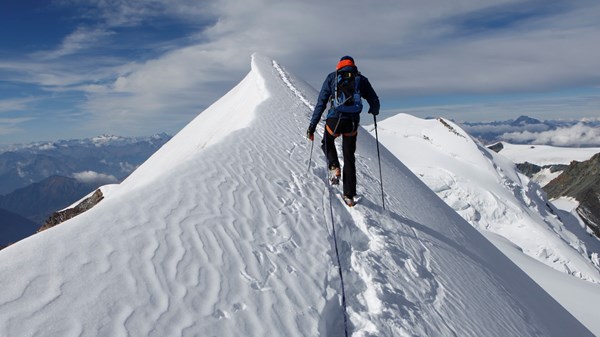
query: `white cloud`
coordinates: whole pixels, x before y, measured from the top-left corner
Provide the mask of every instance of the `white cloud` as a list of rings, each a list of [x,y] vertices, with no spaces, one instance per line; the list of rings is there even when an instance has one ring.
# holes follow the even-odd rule
[[[600,75],[591,69],[600,69],[600,44],[596,43],[600,25],[591,13],[600,13],[599,6],[588,5],[538,20],[525,27],[472,36],[452,36],[451,18],[494,6],[503,5],[507,1],[463,1],[460,6],[452,6],[443,1],[427,1],[420,3],[397,1],[378,1],[366,3],[339,1],[313,1],[223,0],[208,8],[210,16],[218,19],[216,24],[200,33],[200,43],[174,50],[135,67],[115,81],[112,90],[124,90],[134,95],[166,100],[165,91],[189,90],[199,92],[215,92],[214,79],[227,79],[217,88],[223,93],[247,70],[250,55],[257,50],[274,57],[318,88],[325,75],[343,54],[352,54],[383,97],[447,93],[488,93],[547,90],[564,86],[600,83]],[[355,18],[340,28],[340,18]],[[189,1],[174,1],[182,7],[191,6]]]
[[[484,10],[521,7],[542,11],[545,3],[537,1],[518,2],[505,0],[448,2],[441,0],[410,1],[380,0],[366,2],[330,1],[220,0],[216,1],[170,0],[131,1],[77,0],[61,0],[63,4],[76,4],[86,9],[84,16],[103,19],[95,28],[80,28],[64,39],[61,45],[46,54],[52,61],[34,59],[5,65],[12,73],[11,77],[22,82],[39,84],[52,91],[82,91],[86,95],[79,108],[89,117],[90,129],[122,134],[146,134],[161,131],[175,131],[236,84],[249,69],[250,54],[257,51],[273,57],[318,89],[341,55],[353,55],[360,69],[369,77],[384,104],[414,96],[486,93],[536,92],[600,84],[600,45],[597,40],[600,33],[600,4],[586,1],[565,2],[565,10],[537,16],[513,26],[470,34],[461,32],[461,21]],[[60,56],[78,55],[104,39],[112,39],[120,29],[153,22],[158,24],[167,19],[198,26],[184,38],[168,42],[140,59],[117,57],[93,56],[62,61]],[[470,114],[471,120],[487,116],[476,110],[481,105],[468,105],[462,115]],[[496,113],[488,119],[509,113],[500,106],[486,106],[487,111]],[[440,112],[456,112],[461,106],[432,107]],[[581,114],[600,115],[600,111],[587,106]],[[515,105],[514,115],[532,114]]]
[[[58,92],[81,90],[79,86],[84,87],[90,87],[100,82],[111,80],[121,68],[124,61],[113,58],[93,57],[77,58],[66,61],[59,59],[48,59],[44,58],[45,53],[37,53],[21,60],[0,60],[0,74],[5,81],[12,82],[17,84],[34,86],[47,91]]]
[[[57,0],[56,2],[64,6],[71,6],[76,5],[84,18],[95,20],[102,19],[107,26],[114,27],[133,26],[138,25],[144,21],[159,18],[166,16],[184,18],[191,20],[197,20],[205,15],[206,9],[213,2],[205,0],[204,1],[190,0],[146,0],[142,1],[120,0]]]
[[[504,100],[498,102],[448,105],[434,105],[414,108],[398,109],[383,112],[382,117],[400,112],[406,113],[421,117],[435,117],[442,116],[453,119],[458,122],[506,120],[516,118],[523,115],[544,120],[579,119],[583,116],[588,117],[600,117],[600,95],[582,95],[578,96],[574,95],[561,97],[555,97],[544,95],[539,98]],[[513,129],[505,131],[516,131]]]
[[[467,127],[464,127],[467,132],[474,133],[482,133],[491,132],[499,134],[514,133],[528,132],[535,133],[546,131],[551,127],[544,124],[538,124],[518,126],[514,126],[506,124],[502,125],[495,125],[485,124],[483,125],[471,125]]]
[[[520,143],[543,144],[558,146],[573,147],[579,146],[594,145],[598,144],[598,140],[600,139],[600,128],[586,125],[582,123],[579,123],[573,126],[561,128],[554,130],[550,130],[542,132],[532,132],[528,131],[520,132],[513,132],[502,135],[502,138],[510,142]]]
[[[114,176],[96,172],[92,171],[82,171],[84,172],[73,173],[73,177],[80,182],[85,183],[93,183],[106,184],[117,183],[118,179]]]
[[[23,131],[23,128],[18,125],[34,119],[29,117],[19,117],[17,118],[0,118],[0,135],[5,136],[17,133]]]
[[[21,111],[27,109],[28,105],[36,99],[30,98],[16,98],[14,99],[0,99],[0,113],[7,112]]]
[[[30,98],[6,99],[0,100],[0,114],[6,114],[6,117],[0,117],[0,136],[7,136],[16,134],[23,131],[23,127],[22,124],[35,119],[30,116],[15,116],[15,114],[19,114],[28,108],[30,103],[31,103],[36,99]]]
[[[64,38],[61,44],[57,49],[50,51],[37,52],[33,54],[34,57],[38,57],[45,60],[50,59],[54,59],[74,54],[80,52],[85,51],[90,48],[96,47],[99,42],[109,36],[114,34],[114,32],[101,28],[78,27],[74,32]]]

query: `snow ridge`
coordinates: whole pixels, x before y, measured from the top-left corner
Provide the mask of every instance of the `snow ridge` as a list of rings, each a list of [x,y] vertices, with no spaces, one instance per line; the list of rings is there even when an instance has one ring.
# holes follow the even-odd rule
[[[274,60],[272,62],[274,68],[276,69],[280,76],[283,81],[287,86],[298,98],[311,112],[314,110],[314,105],[308,100],[306,98],[302,93],[302,92],[295,87],[291,82],[288,76],[282,67]]]

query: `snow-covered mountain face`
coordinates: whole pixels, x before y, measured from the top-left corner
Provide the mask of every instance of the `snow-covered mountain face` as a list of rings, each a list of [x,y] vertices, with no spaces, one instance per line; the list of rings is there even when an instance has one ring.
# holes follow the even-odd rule
[[[502,142],[495,147],[499,153],[516,163],[520,171],[529,170],[526,174],[541,186],[547,194],[553,206],[559,209],[557,213],[566,225],[569,221],[572,228],[585,227],[592,237],[585,237],[588,242],[587,247],[597,247],[600,236],[598,228],[600,228],[600,211],[597,194],[598,182],[597,161],[600,148],[570,148],[535,145],[519,145]],[[599,257],[592,255],[597,266]]]
[[[596,238],[600,238],[600,153],[593,155],[589,160],[583,161],[574,161],[562,172],[560,176],[548,183],[544,188],[548,195],[553,200],[561,198],[574,198],[579,204],[576,210],[581,219],[591,231]]]
[[[357,153],[360,205],[349,210],[339,199],[335,189],[325,185],[326,165],[317,145],[312,150],[304,135],[316,91],[269,59],[254,56],[250,73],[240,84],[195,119],[121,184],[104,190],[105,199],[86,213],[0,251],[0,285],[0,335],[116,336],[558,336],[594,336],[587,329],[427,187],[392,154],[382,147],[381,165],[385,180],[386,210],[381,207],[375,139],[364,129],[360,129]],[[587,327],[596,328],[593,320],[584,319]]]
[[[477,229],[491,231],[506,238],[519,247],[528,255],[556,269],[595,283],[600,283],[599,261],[600,241],[589,239],[589,233],[566,215],[557,216],[557,209],[550,204],[540,187],[518,171],[512,161],[480,145],[456,124],[440,118],[436,120],[423,120],[403,113],[380,122],[379,127],[380,141],[389,149],[449,205]],[[531,160],[535,161],[536,157],[531,151]]]

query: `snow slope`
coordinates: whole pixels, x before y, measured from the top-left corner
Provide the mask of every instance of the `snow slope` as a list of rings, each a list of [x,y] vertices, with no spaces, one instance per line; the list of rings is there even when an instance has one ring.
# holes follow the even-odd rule
[[[550,207],[543,191],[526,177],[518,172],[513,162],[478,144],[465,132],[452,122],[441,119],[426,120],[403,114],[399,114],[378,123],[380,141],[389,149],[449,205],[476,228],[488,230],[503,236],[521,248],[526,254],[539,260],[556,269],[595,283],[600,283],[600,272],[589,256],[594,252],[600,252],[600,241],[589,248],[585,243],[589,235],[584,228],[565,227],[555,209]]]
[[[600,147],[583,148],[561,147],[542,145],[527,145],[513,144],[502,142],[503,148],[499,153],[517,163],[523,163],[528,162],[539,166],[561,164],[568,165],[572,160],[583,161],[590,159],[595,154],[600,152]]]
[[[592,330],[597,336],[599,335],[597,306],[600,301],[600,285],[573,278],[573,277],[555,270],[525,254],[521,249],[506,239],[494,233],[486,231],[481,232],[499,249],[524,271],[545,290],[577,318]]]
[[[361,128],[357,152],[360,205],[350,210],[324,185],[325,163],[315,145],[312,167],[307,167],[311,147],[303,137],[310,111],[307,103],[315,101],[315,90],[268,59],[254,55],[250,73],[238,86],[201,114],[119,186],[112,187],[105,200],[86,213],[1,251],[0,336],[344,336],[345,328],[353,336],[594,336],[589,331],[455,212],[444,203],[388,151],[382,149],[381,167],[389,178],[385,181],[387,210],[381,209],[374,138]],[[340,300],[342,292],[332,231],[335,224],[347,306],[345,311]],[[346,311],[349,323],[343,324]]]
[[[586,148],[573,148],[542,145],[525,145],[513,144],[502,142],[503,148],[499,153],[508,158],[515,163],[523,163],[527,162],[541,166],[549,166],[559,164],[566,165],[570,164],[573,160],[581,162],[589,159],[595,154],[600,152],[600,148],[596,147]],[[553,172],[550,168],[543,168],[541,171],[533,175],[532,180],[539,184],[540,186],[544,186],[561,174],[561,170]]]
[[[480,231],[565,307],[588,326],[595,326],[595,333],[600,335],[600,325],[591,313],[595,312],[600,290],[598,270],[599,263],[600,241],[589,235],[584,225],[573,210],[568,210],[566,201],[551,207],[539,187],[517,171],[513,163],[473,141],[471,137],[456,125],[444,119],[426,120],[403,114],[378,122],[379,140],[400,159],[449,205]],[[543,267],[530,262],[534,259],[564,273],[576,276],[596,284],[585,284],[573,279],[569,281],[559,274],[549,272]],[[374,135],[373,126],[368,127]],[[553,282],[548,279],[561,280]]]
[[[503,150],[500,151],[500,155],[508,158],[515,163],[521,163],[528,161],[539,166],[561,164],[567,165],[574,161],[582,162],[588,160],[597,153],[600,153],[600,148],[573,148],[533,145],[520,145],[507,143],[503,142]],[[583,231],[590,234],[589,236],[584,236],[578,235],[580,239],[587,242],[586,245],[588,254],[591,255],[595,265],[600,266],[600,242],[589,228],[585,224],[576,210],[579,205],[578,201],[570,197],[563,197],[556,199],[550,199],[549,201],[557,210],[557,214],[563,222],[565,226],[573,228],[569,230],[579,232]],[[562,171],[551,172],[546,168],[534,175],[531,179],[536,182],[541,186],[544,186],[552,180],[560,175]]]

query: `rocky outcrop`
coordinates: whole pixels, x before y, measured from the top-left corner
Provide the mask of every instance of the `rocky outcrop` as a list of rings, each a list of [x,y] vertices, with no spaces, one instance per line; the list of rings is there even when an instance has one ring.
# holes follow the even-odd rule
[[[600,153],[595,155],[587,161],[580,162],[576,161],[572,161],[562,174],[550,182],[545,189],[549,197],[554,198],[565,195],[574,197],[583,195],[591,188],[595,187],[600,179]]]
[[[55,226],[80,214],[81,214],[90,209],[100,202],[104,197],[100,189],[97,189],[91,196],[85,199],[74,207],[61,211],[53,213],[46,221],[43,226],[38,229],[38,233],[42,231]]]
[[[499,153],[503,148],[504,150],[504,144],[503,146],[502,142],[499,142],[492,145],[488,146],[488,150],[489,149],[497,153]]]
[[[532,177],[537,173],[539,173],[542,169],[542,167],[528,162],[524,162],[526,163],[517,163],[516,166],[519,171],[527,176],[531,178]]]
[[[600,152],[588,160],[581,162],[574,161],[564,170],[562,174],[543,187],[549,198],[557,198],[563,196],[567,196],[575,198],[580,204],[577,210],[578,213],[589,228],[600,238]]]
[[[436,119],[441,123],[453,133],[458,136],[464,138],[465,138],[464,136],[457,131],[455,131],[457,130],[442,118],[440,117]]]
[[[522,173],[531,178],[542,170],[547,168],[552,173],[563,171],[569,166],[567,165],[559,164],[549,165],[545,165],[541,166],[528,162],[520,163],[516,164],[517,169]]]

